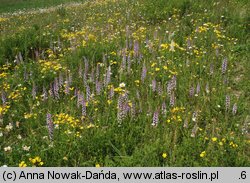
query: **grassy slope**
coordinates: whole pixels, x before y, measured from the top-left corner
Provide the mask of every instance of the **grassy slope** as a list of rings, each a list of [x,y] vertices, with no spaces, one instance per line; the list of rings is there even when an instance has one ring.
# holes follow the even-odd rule
[[[59,142],[54,143],[58,150],[47,149],[46,143],[39,137],[35,133],[44,135],[43,120],[38,120],[40,124],[32,122],[33,129],[37,129],[31,139],[24,140],[25,143],[32,144],[33,138],[36,144],[32,146],[34,153],[39,153],[39,142],[44,149],[40,154],[49,166],[53,166],[52,162],[56,162],[55,166],[63,165],[76,166],[89,166],[95,162],[101,162],[102,165],[109,166],[150,166],[154,165],[161,166],[207,166],[211,165],[216,166],[249,166],[249,146],[243,142],[240,146],[239,151],[231,151],[227,154],[212,154],[213,152],[220,153],[220,151],[209,144],[210,152],[209,158],[205,161],[199,160],[199,155],[203,147],[197,139],[197,146],[193,148],[193,139],[182,137],[191,135],[181,129],[179,130],[174,128],[166,133],[162,139],[160,135],[163,131],[159,130],[154,134],[150,128],[141,129],[140,125],[131,126],[127,128],[121,129],[114,127],[105,131],[106,135],[102,135],[102,130],[86,132],[87,136],[82,139],[80,145],[73,139],[73,143]],[[249,66],[249,28],[247,22],[249,19],[247,1],[220,1],[221,5],[213,7],[211,2],[207,4],[203,1],[198,1],[192,4],[193,1],[171,1],[166,5],[166,1],[160,0],[156,3],[151,4],[152,0],[140,0],[144,6],[138,6],[132,1],[121,8],[128,7],[133,4],[135,12],[132,17],[132,21],[140,25],[145,25],[138,15],[138,12],[144,12],[146,20],[151,21],[146,28],[152,32],[156,26],[162,26],[162,22],[170,16],[170,9],[175,8],[180,9],[183,16],[181,20],[181,25],[186,28],[179,32],[182,36],[190,34],[188,24],[185,20],[187,14],[199,11],[205,16],[204,9],[208,8],[208,19],[203,21],[220,22],[222,14],[227,18],[222,23],[227,35],[238,38],[237,45],[227,48],[226,56],[233,60],[238,60],[230,66],[231,72],[230,83],[232,83],[230,91],[239,96],[238,102],[239,112],[233,122],[240,126],[244,123],[250,108],[250,80],[249,75],[250,71]],[[37,47],[46,48],[49,46],[51,37],[44,37],[44,39],[36,39],[45,32],[51,33],[54,40],[56,40],[57,36],[62,28],[67,28],[82,22],[72,14],[71,11],[63,10],[52,14],[38,15],[34,15],[16,23],[11,24],[0,34],[10,39],[4,42],[5,47],[5,51],[0,53],[1,58],[0,63],[6,60],[12,60],[15,55],[14,46],[24,54],[27,61],[27,69],[33,66],[30,62],[29,47]],[[70,55],[66,58],[68,67],[77,73],[78,65],[82,55],[86,55],[94,59],[92,61],[99,61],[102,55],[98,53],[107,50],[111,51],[113,46],[115,49],[119,43],[113,43],[106,45],[98,45],[87,50],[83,49],[78,53]],[[37,6],[41,7],[49,5],[50,3],[28,5],[24,2],[11,7],[13,11],[19,8],[28,7],[33,8]],[[0,158],[0,162],[4,163],[4,158],[13,165],[17,165],[17,160],[1,154]],[[167,150],[170,160],[165,163],[161,158],[161,154],[166,148],[161,145],[167,144]],[[107,14],[109,13],[99,6],[93,8],[94,13],[86,10],[87,16],[100,12]],[[53,102],[44,106],[53,110],[55,104],[62,112],[66,107]],[[239,130],[231,129],[225,129],[225,134],[230,140],[230,131],[236,131],[237,136],[237,140],[241,139]],[[145,125],[143,120],[150,124],[147,118],[141,118],[133,124]],[[62,22],[68,18],[73,22],[70,24],[53,24],[59,20]],[[106,26],[100,19],[95,25],[96,22],[89,23],[90,26],[94,25],[102,27]],[[69,162],[61,161],[64,150],[70,160]],[[85,149],[88,145],[88,149],[84,153],[80,153],[82,157],[78,157],[77,149]],[[14,27],[20,27],[23,25],[27,26],[27,31],[23,31],[18,29],[11,29]],[[84,18],[85,14],[76,9],[85,24]],[[33,79],[40,84],[48,84],[47,81]],[[218,100],[224,105],[224,96],[218,96]],[[227,126],[222,115],[219,122]],[[0,12],[12,11],[5,7]],[[51,32],[47,25],[56,27]],[[6,138],[5,147],[9,144],[6,142],[12,138]],[[171,141],[179,143],[177,147]],[[65,145],[62,143],[66,143],[67,149],[63,150]],[[63,1],[52,1],[60,4]],[[43,22],[37,21],[43,17]],[[214,109],[211,105],[206,108]],[[190,151],[191,157],[187,158]],[[201,17],[197,16],[194,18],[198,19]],[[23,129],[29,132],[30,129]],[[49,82],[52,78],[47,78]],[[30,81],[29,86],[33,86]],[[208,113],[208,118],[212,118]],[[200,152],[195,152],[197,148]],[[239,156],[237,160],[233,158]],[[107,16],[105,19],[112,18]],[[196,28],[191,25],[192,29]],[[51,158],[56,155],[55,159]],[[40,118],[44,119],[44,115]],[[9,115],[8,119],[12,119]],[[183,149],[179,147],[183,145]],[[8,35],[15,35],[12,37]]]
[[[0,13],[5,13],[20,10],[30,9],[35,8],[42,8],[49,7],[65,3],[76,2],[81,2],[84,0],[0,0]]]

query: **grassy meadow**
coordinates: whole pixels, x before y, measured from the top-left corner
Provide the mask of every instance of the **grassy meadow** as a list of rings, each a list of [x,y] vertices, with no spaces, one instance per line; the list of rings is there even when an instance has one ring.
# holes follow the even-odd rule
[[[46,8],[63,4],[71,3],[76,2],[83,2],[86,0],[0,0],[0,5],[1,3],[0,9],[0,13],[13,13],[13,11],[23,11],[33,9],[42,8]]]
[[[249,39],[250,3],[245,0],[214,0],[208,1],[196,0],[85,0],[79,1],[53,0],[9,0],[0,0],[0,158],[0,166],[90,166],[108,166],[172,166],[176,167],[183,166],[250,166],[250,136],[249,132],[250,118],[250,75],[249,60],[250,44]]]

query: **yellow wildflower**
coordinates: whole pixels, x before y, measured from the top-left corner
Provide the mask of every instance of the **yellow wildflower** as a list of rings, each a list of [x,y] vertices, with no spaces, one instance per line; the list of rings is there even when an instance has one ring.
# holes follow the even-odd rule
[[[138,80],[133,81],[137,84],[139,84],[141,82]]]
[[[95,125],[91,123],[87,126],[88,130],[90,128],[94,128],[95,126]]]
[[[82,42],[82,46],[85,47],[86,47],[87,42],[84,40]]]
[[[206,156],[206,151],[204,151],[200,153],[200,157],[202,158]]]
[[[151,64],[151,67],[153,67],[157,64],[155,62]]]
[[[160,46],[163,50],[167,50],[168,46],[168,44],[161,44]]]
[[[217,137],[213,137],[212,140],[214,142],[218,141],[217,140]]]
[[[164,159],[167,158],[167,153],[163,153],[162,156]]]
[[[27,164],[23,161],[22,160],[19,164],[19,167],[27,167]]]

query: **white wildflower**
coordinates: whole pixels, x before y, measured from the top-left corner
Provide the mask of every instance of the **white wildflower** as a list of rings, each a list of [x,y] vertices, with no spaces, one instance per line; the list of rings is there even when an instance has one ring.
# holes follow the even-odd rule
[[[22,145],[22,149],[25,151],[29,151],[30,150],[30,146],[25,146],[27,145],[23,146]]]
[[[12,148],[9,146],[5,147],[4,150],[5,152],[9,152],[12,151]]]
[[[119,87],[123,88],[124,86],[125,88],[125,83],[123,82],[119,84]]]
[[[8,132],[11,131],[13,129],[13,125],[10,123],[8,125],[7,124],[5,128]]]

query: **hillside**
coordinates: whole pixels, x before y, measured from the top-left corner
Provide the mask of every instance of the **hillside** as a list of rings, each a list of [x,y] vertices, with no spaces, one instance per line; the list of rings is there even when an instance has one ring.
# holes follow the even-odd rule
[[[2,0],[0,11],[0,123],[0,166],[134,166],[250,166],[249,147],[250,104],[249,33],[249,2],[242,0],[213,0],[209,1],[177,0],[108,0],[72,1],[56,0],[33,1]]]

